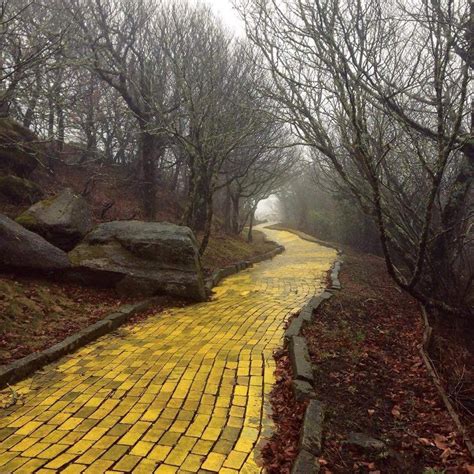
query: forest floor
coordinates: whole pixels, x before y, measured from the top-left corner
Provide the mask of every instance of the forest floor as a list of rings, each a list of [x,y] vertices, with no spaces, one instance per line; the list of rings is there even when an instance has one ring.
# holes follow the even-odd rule
[[[326,415],[323,449],[320,459],[321,473],[426,473],[474,473],[474,464],[437,391],[420,355],[424,327],[419,306],[414,300],[396,287],[386,272],[383,260],[377,257],[346,250],[345,260],[340,277],[343,289],[321,306],[313,320],[303,331],[308,343],[315,374],[315,389],[317,396],[326,406]],[[268,472],[276,474],[289,473],[298,449],[298,442],[305,406],[295,401],[291,387],[292,373],[287,350],[283,349],[275,354],[277,383],[271,396],[277,432],[263,450]],[[473,401],[474,387],[474,356],[469,350],[458,351],[457,357],[452,357],[451,367],[444,367],[439,374],[463,373],[462,380],[457,379],[458,392],[461,385],[466,400]],[[385,449],[361,449],[349,441],[351,433],[359,433],[384,442]],[[465,427],[473,434],[474,418],[469,410],[459,410]],[[449,380],[442,378],[449,395],[454,391]],[[444,345],[444,356],[453,347],[453,343]]]
[[[49,281],[42,279],[4,273],[0,275],[0,365],[7,364],[36,351],[43,350],[105,317],[120,305],[136,302],[141,298],[125,298],[117,295],[114,290],[82,287],[76,284]],[[263,254],[275,248],[276,244],[267,240],[261,232],[255,230],[253,243],[248,243],[244,238],[218,235],[212,237],[202,261],[206,276],[218,269],[249,258],[253,256]],[[142,319],[151,313],[155,314],[171,306],[183,306],[187,302],[174,298],[162,296],[154,308],[137,317]]]

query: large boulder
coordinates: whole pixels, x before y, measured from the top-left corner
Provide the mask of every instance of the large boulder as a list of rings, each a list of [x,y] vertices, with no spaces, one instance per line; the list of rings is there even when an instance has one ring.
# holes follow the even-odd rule
[[[28,229],[39,234],[54,245],[66,251],[70,250],[92,229],[92,215],[87,201],[81,196],[77,194],[70,188],[66,188],[58,196],[40,201],[35,204],[17,218],[17,222]]]
[[[35,183],[29,180],[15,176],[10,175],[8,176],[0,176],[0,197],[5,201],[12,204],[32,204],[42,198],[44,194],[40,187]]]
[[[38,137],[32,132],[18,123],[8,118],[0,118],[0,173],[5,174],[13,174],[22,177],[28,177],[38,165]]]
[[[12,220],[5,216],[0,214],[0,269],[7,270],[19,270],[28,271],[51,272],[62,271],[68,269],[70,265],[67,254],[61,250],[55,247],[40,236],[24,228]]]
[[[76,277],[85,282],[115,287],[120,293],[149,295],[162,293],[202,301],[206,299],[206,295],[197,242],[190,228],[166,223],[159,223],[136,221],[116,221],[101,224],[88,234],[82,243],[69,253],[70,260],[76,269]]]

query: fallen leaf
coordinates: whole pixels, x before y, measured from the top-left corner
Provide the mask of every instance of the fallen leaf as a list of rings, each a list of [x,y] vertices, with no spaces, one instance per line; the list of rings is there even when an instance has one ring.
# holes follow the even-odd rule
[[[440,456],[443,461],[446,461],[452,453],[452,450],[450,448],[446,448]]]
[[[443,450],[443,451],[447,449],[448,447],[447,441],[448,441],[446,437],[438,434],[436,435],[435,436],[434,443],[437,448]]]
[[[425,446],[433,446],[433,442],[426,438],[418,438],[419,443]]]

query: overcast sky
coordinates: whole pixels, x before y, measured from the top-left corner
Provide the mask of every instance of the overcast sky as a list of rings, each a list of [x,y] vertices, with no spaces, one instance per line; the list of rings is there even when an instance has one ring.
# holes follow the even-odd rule
[[[200,0],[210,5],[217,15],[221,17],[225,25],[235,31],[238,35],[243,36],[245,35],[245,29],[244,25],[235,9],[233,8],[230,0]]]

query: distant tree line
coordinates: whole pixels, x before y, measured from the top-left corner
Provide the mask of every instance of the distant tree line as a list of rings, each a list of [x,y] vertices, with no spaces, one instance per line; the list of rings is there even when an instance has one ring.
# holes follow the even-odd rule
[[[183,204],[182,223],[203,234],[201,250],[205,250],[210,235],[214,210],[223,211],[225,231],[238,234],[252,222],[258,202],[267,197],[281,186],[290,170],[295,152],[285,146],[289,136],[289,127],[274,117],[275,100],[263,92],[270,87],[271,78],[260,70],[261,54],[250,42],[233,37],[205,5],[191,6],[185,1],[163,2],[152,0],[1,0],[0,8],[0,113],[18,120],[61,153],[67,143],[76,145],[84,163],[94,162],[131,167],[142,191],[143,207],[148,218],[153,219],[157,211],[157,190],[164,187],[177,195]]]

